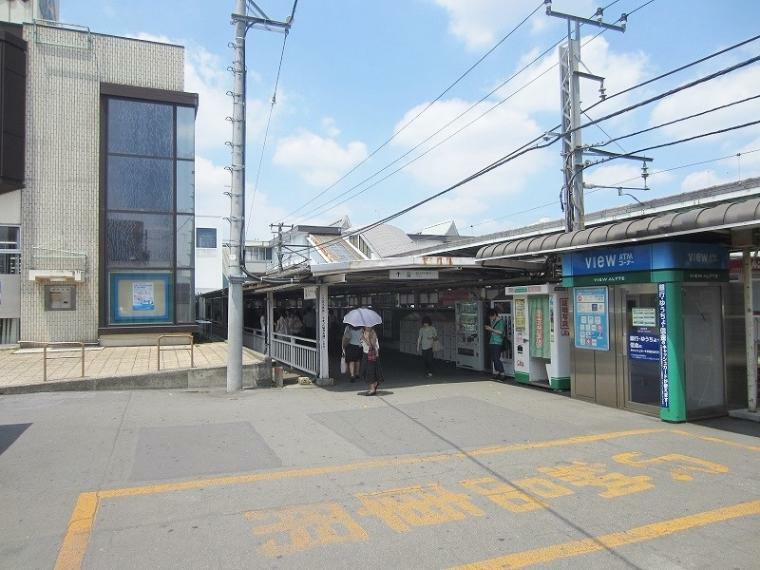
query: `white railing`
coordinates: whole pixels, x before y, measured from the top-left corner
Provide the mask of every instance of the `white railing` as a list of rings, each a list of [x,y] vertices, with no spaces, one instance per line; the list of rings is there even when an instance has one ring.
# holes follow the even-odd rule
[[[296,369],[316,375],[318,372],[318,354],[315,340],[286,334],[274,333],[271,349],[271,356],[273,360],[284,363]]]
[[[243,336],[243,345],[261,354],[266,355],[266,339],[265,332],[261,329],[246,327],[245,326]]]

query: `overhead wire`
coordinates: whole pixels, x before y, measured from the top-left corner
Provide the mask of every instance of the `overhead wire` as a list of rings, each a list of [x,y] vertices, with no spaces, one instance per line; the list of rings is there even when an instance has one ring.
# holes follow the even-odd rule
[[[276,102],[278,89],[286,46],[287,41],[289,34],[287,30],[285,30],[279,62],[277,69],[273,92],[270,105],[260,154],[257,168],[253,193],[245,225],[245,238],[247,239],[253,220],[253,213],[256,196],[259,188],[260,177],[268,139],[273,112]]]
[[[693,167],[736,158],[742,156],[755,153],[760,152],[760,148],[756,148],[740,152],[734,153],[706,160],[691,162],[659,170],[656,170],[649,173],[649,178],[666,173]],[[468,225],[463,227],[470,228],[474,228],[506,219],[512,217],[540,210],[557,204],[555,199],[550,201],[527,209],[509,213],[504,215],[484,220],[478,223]],[[608,186],[615,187],[622,184],[638,180],[641,176],[635,176],[615,181]],[[585,193],[586,195],[593,194],[603,189],[600,188],[591,188]]]
[[[398,217],[458,188],[487,173],[525,154],[530,151],[548,147],[558,141],[562,136],[557,136],[552,140],[544,144],[535,145],[536,142],[544,138],[542,134],[517,149],[460,181],[415,203],[382,219],[351,231],[332,241],[336,242],[345,237],[362,233]],[[712,80],[756,62],[760,55],[743,61],[636,103],[569,130],[567,134],[610,119],[638,108],[652,103],[703,83]],[[654,149],[661,148],[754,125],[760,122],[750,122],[720,130],[638,150],[631,153],[597,161],[596,164]],[[652,82],[652,80],[647,80],[638,84],[625,89],[610,96],[608,100]],[[677,72],[673,70],[657,77],[663,78]],[[683,70],[697,63],[693,62],[676,69]],[[747,43],[741,42],[733,49]],[[696,61],[704,61],[711,56]],[[323,246],[330,245],[327,241]],[[719,53],[725,53],[724,49]]]
[[[382,181],[386,180],[391,176],[386,176],[362,190],[343,200],[335,202],[386,170],[432,139],[504,87],[509,82],[529,68],[564,41],[567,37],[564,35],[532,60],[493,89],[479,100],[460,113],[440,128],[385,166],[341,193],[318,206],[307,215],[302,216],[295,221],[300,221],[306,218],[312,219],[335,208],[340,205],[359,196]],[[409,161],[400,168],[393,171],[391,175],[396,174],[423,157],[496,109],[520,92],[558,66],[559,63],[555,63],[514,92],[499,101],[475,118],[443,139],[414,159]],[[589,44],[605,32],[607,30],[603,29],[583,43],[583,47]],[[617,3],[617,0],[602,9],[604,10]],[[558,125],[551,130],[558,129],[562,125]],[[331,205],[329,209],[324,209],[329,205]],[[623,15],[617,21],[621,20]]]
[[[458,84],[510,37],[515,33],[534,15],[540,10],[544,4],[542,0],[535,8],[504,36],[461,74],[432,100],[425,105],[422,109],[399,128],[388,138],[373,150],[364,158],[339,178],[294,210],[284,216],[282,221],[300,211],[344,180],[368,161],[397,137],[450,91],[454,87]]]

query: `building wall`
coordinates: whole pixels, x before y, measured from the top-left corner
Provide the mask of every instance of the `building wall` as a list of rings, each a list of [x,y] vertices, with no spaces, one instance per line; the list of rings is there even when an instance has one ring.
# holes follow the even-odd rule
[[[21,190],[16,190],[11,192],[0,194],[0,225],[19,225],[21,221]]]
[[[182,47],[38,26],[36,39],[33,26],[25,25],[24,36],[28,43],[26,187],[22,192],[22,252],[25,278],[29,268],[48,264],[67,265],[81,262],[64,251],[85,255],[86,280],[77,286],[76,311],[44,311],[43,285],[24,279],[22,287],[21,338],[28,341],[96,341],[98,337],[99,189],[100,83],[108,83],[180,91],[184,89],[184,51]],[[45,260],[35,253],[34,246],[52,251]]]

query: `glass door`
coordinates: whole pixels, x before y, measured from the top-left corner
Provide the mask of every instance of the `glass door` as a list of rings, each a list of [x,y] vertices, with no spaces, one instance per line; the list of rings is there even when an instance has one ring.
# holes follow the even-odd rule
[[[626,407],[645,413],[658,414],[660,403],[660,365],[659,330],[657,314],[657,299],[656,284],[644,284],[623,291],[626,357],[625,393]]]

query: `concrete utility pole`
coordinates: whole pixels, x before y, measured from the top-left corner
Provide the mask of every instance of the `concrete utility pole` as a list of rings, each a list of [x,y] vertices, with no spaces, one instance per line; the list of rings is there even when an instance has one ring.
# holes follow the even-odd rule
[[[579,64],[581,60],[580,28],[582,24],[623,32],[626,28],[626,14],[620,16],[621,25],[602,23],[603,10],[599,7],[593,19],[552,11],[552,0],[545,0],[546,14],[566,20],[568,42],[559,48],[560,68],[562,124],[562,151],[564,176],[563,201],[565,208],[565,226],[566,232],[585,229],[584,214],[583,184],[584,151],[609,156],[614,154],[593,149],[584,149],[582,142],[581,125],[580,77],[600,82],[600,97],[605,98],[604,78],[592,74],[579,71]],[[620,156],[640,160],[652,160],[641,157]]]
[[[270,228],[277,236],[277,240],[275,246],[275,252],[277,259],[278,267],[281,272],[283,269],[283,242],[282,235],[284,226],[291,230],[294,226],[282,223],[284,222],[280,222],[276,224],[270,224]],[[276,227],[276,233],[274,231]]]
[[[235,8],[231,18],[234,28],[234,40],[232,44],[234,55],[232,71],[234,78],[233,89],[230,93],[233,100],[233,113],[231,119],[233,127],[232,144],[232,163],[230,168],[232,175],[230,227],[230,251],[228,259],[228,337],[227,392],[242,390],[242,358],[243,314],[244,309],[242,288],[245,278],[242,266],[245,262],[244,256],[245,204],[245,144],[246,122],[246,83],[245,38],[248,30],[255,27],[272,31],[277,30],[287,33],[290,29],[297,2],[295,1],[291,15],[284,23],[272,20],[251,0],[235,0]],[[256,12],[257,16],[249,16],[247,10],[248,4]]]

